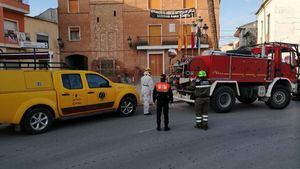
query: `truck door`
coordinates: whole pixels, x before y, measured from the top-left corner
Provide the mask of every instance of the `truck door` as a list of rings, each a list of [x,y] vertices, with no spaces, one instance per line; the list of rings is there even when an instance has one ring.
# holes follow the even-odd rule
[[[93,107],[95,111],[99,111],[111,109],[113,107],[116,93],[115,90],[116,89],[112,87],[109,81],[105,78],[98,74],[89,73],[85,75],[86,79],[86,84],[87,82],[88,89],[87,94],[88,92],[88,104]]]
[[[73,73],[75,74],[61,74],[61,86],[58,93],[60,105],[60,108],[63,115],[71,115],[82,112],[86,111],[87,101],[86,89],[84,88],[82,79],[83,79],[81,74]]]
[[[295,80],[296,76],[296,55],[295,51],[292,50],[287,48],[282,48],[281,53],[281,72],[280,76],[289,78],[291,80]]]

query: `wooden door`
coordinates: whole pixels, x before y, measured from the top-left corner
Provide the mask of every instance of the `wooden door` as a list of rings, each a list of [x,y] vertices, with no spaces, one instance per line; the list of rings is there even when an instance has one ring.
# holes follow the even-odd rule
[[[149,45],[161,45],[161,25],[149,25]]]
[[[163,72],[163,55],[161,54],[153,54],[148,56],[151,58],[149,58],[150,60],[150,66],[152,73],[150,73],[154,76],[160,76]]]
[[[186,24],[184,25],[183,26],[183,35],[185,36],[186,34],[187,38],[187,45],[191,45],[191,36],[192,34],[191,27],[192,29],[191,25]]]

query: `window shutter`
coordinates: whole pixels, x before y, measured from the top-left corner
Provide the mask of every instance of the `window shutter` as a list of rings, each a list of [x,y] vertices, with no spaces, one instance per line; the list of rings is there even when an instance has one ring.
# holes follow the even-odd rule
[[[79,0],[69,0],[69,12],[72,13],[78,13],[79,11]]]
[[[196,0],[184,0],[184,8],[196,8]]]
[[[149,2],[149,9],[161,9],[161,0],[148,0]]]

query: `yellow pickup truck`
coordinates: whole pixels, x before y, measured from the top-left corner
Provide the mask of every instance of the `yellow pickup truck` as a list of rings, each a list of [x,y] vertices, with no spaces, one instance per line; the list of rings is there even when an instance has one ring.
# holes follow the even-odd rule
[[[45,132],[50,128],[54,120],[106,112],[118,112],[124,116],[129,116],[133,114],[140,99],[137,90],[132,86],[123,84],[115,83],[100,74],[91,71],[57,70],[53,71],[47,70],[0,70],[0,123],[5,124],[10,124],[21,125],[22,129],[28,133],[33,134],[37,134]]]

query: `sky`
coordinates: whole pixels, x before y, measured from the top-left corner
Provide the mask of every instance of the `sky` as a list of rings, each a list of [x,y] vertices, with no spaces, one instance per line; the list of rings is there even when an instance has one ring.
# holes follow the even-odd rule
[[[234,39],[233,35],[237,27],[248,23],[256,20],[255,12],[257,11],[262,1],[263,0],[221,0],[220,13],[220,29],[221,31],[220,44],[223,45],[231,42],[236,39]],[[55,8],[59,5],[57,5],[57,0],[29,0],[30,8],[31,12],[30,14],[31,16],[35,16],[49,8]]]

